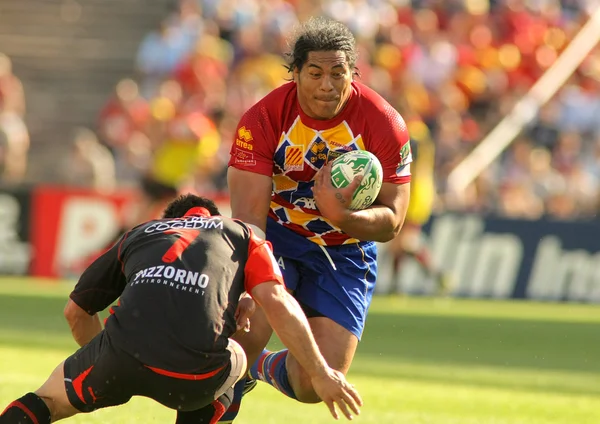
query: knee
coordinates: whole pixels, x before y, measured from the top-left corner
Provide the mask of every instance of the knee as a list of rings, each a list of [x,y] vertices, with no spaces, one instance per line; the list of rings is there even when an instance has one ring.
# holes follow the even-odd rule
[[[307,374],[298,379],[297,384],[292,384],[293,389],[297,400],[302,403],[310,403],[312,404],[321,402],[321,400],[315,392],[313,388],[312,383]]]
[[[288,377],[295,396],[298,401],[302,403],[318,403],[322,401],[315,392],[312,385],[312,382],[308,374],[294,361],[288,360],[287,366],[288,368]]]

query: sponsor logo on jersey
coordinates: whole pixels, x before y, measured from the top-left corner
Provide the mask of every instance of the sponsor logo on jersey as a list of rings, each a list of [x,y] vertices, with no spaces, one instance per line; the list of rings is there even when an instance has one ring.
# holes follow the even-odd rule
[[[328,154],[327,155],[327,162],[333,161],[334,160],[340,156],[348,151],[349,151],[353,150],[351,149],[347,150],[341,150],[343,151],[335,150],[329,150]]]
[[[294,199],[293,205],[301,207],[307,209],[316,210],[317,208],[314,198],[302,197],[295,200]]]
[[[304,166],[304,159],[303,150],[302,146],[291,145],[286,147],[285,151],[284,168],[285,171],[299,171],[303,170]]]
[[[253,138],[251,133],[244,125],[238,129],[237,136],[235,142],[236,146],[242,149],[249,151],[253,151]]]
[[[238,148],[236,148],[234,152],[234,156],[235,158],[234,162],[237,164],[247,166],[255,166],[256,162],[254,158],[253,153],[247,152]]]
[[[146,233],[163,232],[174,229],[223,229],[223,220],[219,217],[212,217],[208,218],[204,217],[188,217],[184,220],[179,219],[165,222],[156,222],[148,226],[144,231]]]
[[[335,147],[340,149],[344,151],[349,151],[354,150],[351,146],[344,144],[338,142],[334,140],[328,140],[328,144]],[[340,152],[340,154],[342,153],[344,152]]]
[[[173,266],[157,265],[159,266],[148,267],[137,272],[130,284],[132,286],[143,284],[151,284],[167,286],[174,289],[195,294],[204,294],[204,290],[208,285],[210,280],[208,275],[201,273],[179,268]]]
[[[236,138],[235,142],[236,146],[237,146],[245,150],[252,151],[253,149],[253,144],[251,143],[249,143],[238,138]]]
[[[306,158],[317,168],[320,168],[327,160],[327,156],[328,150],[326,142],[319,138],[317,138],[312,144]]]
[[[245,128],[247,127],[243,126],[238,129],[238,138],[250,144],[253,140],[253,138],[250,130],[249,130]]]

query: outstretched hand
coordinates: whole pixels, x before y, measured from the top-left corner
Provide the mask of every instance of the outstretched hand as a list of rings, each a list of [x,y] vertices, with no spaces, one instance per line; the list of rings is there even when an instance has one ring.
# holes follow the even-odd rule
[[[322,216],[328,219],[337,225],[343,221],[348,213],[354,193],[359,186],[362,180],[362,176],[356,176],[352,182],[347,186],[343,188],[335,188],[331,181],[331,174],[332,162],[329,162],[317,172],[313,189],[313,193],[316,204]]]
[[[351,414],[360,415],[360,409],[358,408],[364,404],[357,390],[350,383],[346,381],[345,376],[340,372],[330,368],[326,374],[312,378],[312,385],[315,392],[328,407],[333,417],[337,420],[339,417],[336,407],[342,412],[347,419],[352,420],[354,416]]]

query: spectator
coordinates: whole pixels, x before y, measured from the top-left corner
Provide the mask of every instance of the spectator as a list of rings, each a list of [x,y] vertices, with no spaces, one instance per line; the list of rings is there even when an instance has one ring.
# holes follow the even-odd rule
[[[595,217],[600,163],[591,159],[600,149],[595,147],[600,127],[600,47],[594,49],[567,83],[539,113],[537,118],[501,156],[469,188],[462,198],[450,198],[445,187],[448,174],[495,126],[553,63],[581,27],[594,5],[593,1],[522,1],[356,0],[342,2],[335,0],[225,0],[214,2],[203,0],[182,0],[176,13],[166,18],[158,32],[149,34],[140,47],[137,64],[141,72],[142,93],[158,112],[171,116],[167,118],[150,117],[145,129],[156,155],[165,142],[172,143],[173,135],[168,135],[176,123],[200,116],[213,127],[223,128],[223,142],[214,150],[210,142],[204,145],[211,154],[202,156],[195,172],[188,172],[184,185],[211,192],[225,188],[220,181],[225,166],[219,156],[231,141],[227,134],[227,122],[237,122],[241,113],[288,77],[280,57],[286,49],[285,40],[296,23],[312,15],[326,14],[344,22],[354,30],[358,39],[360,77],[384,96],[403,113],[416,117],[427,126],[436,144],[436,182],[440,200],[438,209],[464,210],[532,218],[543,215],[579,218]],[[181,92],[172,99],[165,99],[162,81],[172,79],[180,84]],[[173,163],[161,156],[162,169],[173,169]],[[142,144],[139,136],[136,152]]]
[[[86,128],[77,128],[74,133],[70,152],[65,158],[64,163],[60,165],[63,181],[67,185],[89,187],[102,192],[109,192],[113,190],[116,185],[114,160],[108,148],[100,143],[93,131]]]
[[[28,156],[30,145],[29,133],[22,118],[16,113],[10,110],[0,110],[0,180],[5,183],[16,184],[23,182],[26,176]]]
[[[14,75],[12,71],[12,63],[9,57],[4,54],[0,53],[0,110],[13,113],[21,117],[23,117],[25,113],[25,98],[23,86],[19,78]]]

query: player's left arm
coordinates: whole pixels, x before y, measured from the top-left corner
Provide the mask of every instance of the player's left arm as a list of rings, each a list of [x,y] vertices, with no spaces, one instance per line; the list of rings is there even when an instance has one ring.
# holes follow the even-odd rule
[[[399,232],[403,224],[408,206],[410,194],[410,183],[399,184],[387,182],[383,183],[375,203],[371,207],[361,210],[353,210],[347,209],[352,200],[352,196],[359,184],[359,180],[355,180],[352,184],[342,189],[336,189],[331,182],[331,163],[322,168],[317,176],[313,192],[319,209],[324,216],[350,236],[359,240],[385,242],[392,240]]]
[[[70,327],[74,339],[80,346],[84,346],[103,330],[98,312],[103,310],[118,298],[126,284],[125,276],[122,271],[122,265],[119,257],[122,244],[126,237],[126,235],[110,249],[93,262],[83,273],[71,294],[63,313]]]
[[[383,183],[379,194],[374,204],[366,209],[355,211],[348,209],[354,192],[359,184],[359,180],[342,189],[335,189],[331,182],[331,163],[322,168],[316,178],[314,190],[315,199],[322,214],[351,237],[361,240],[384,242],[394,239],[400,231],[404,222],[410,198],[410,163],[412,159],[410,150],[409,137],[404,121],[394,109],[385,113],[381,111],[370,119],[375,130],[366,136],[371,139],[368,149],[380,160],[383,170]]]

